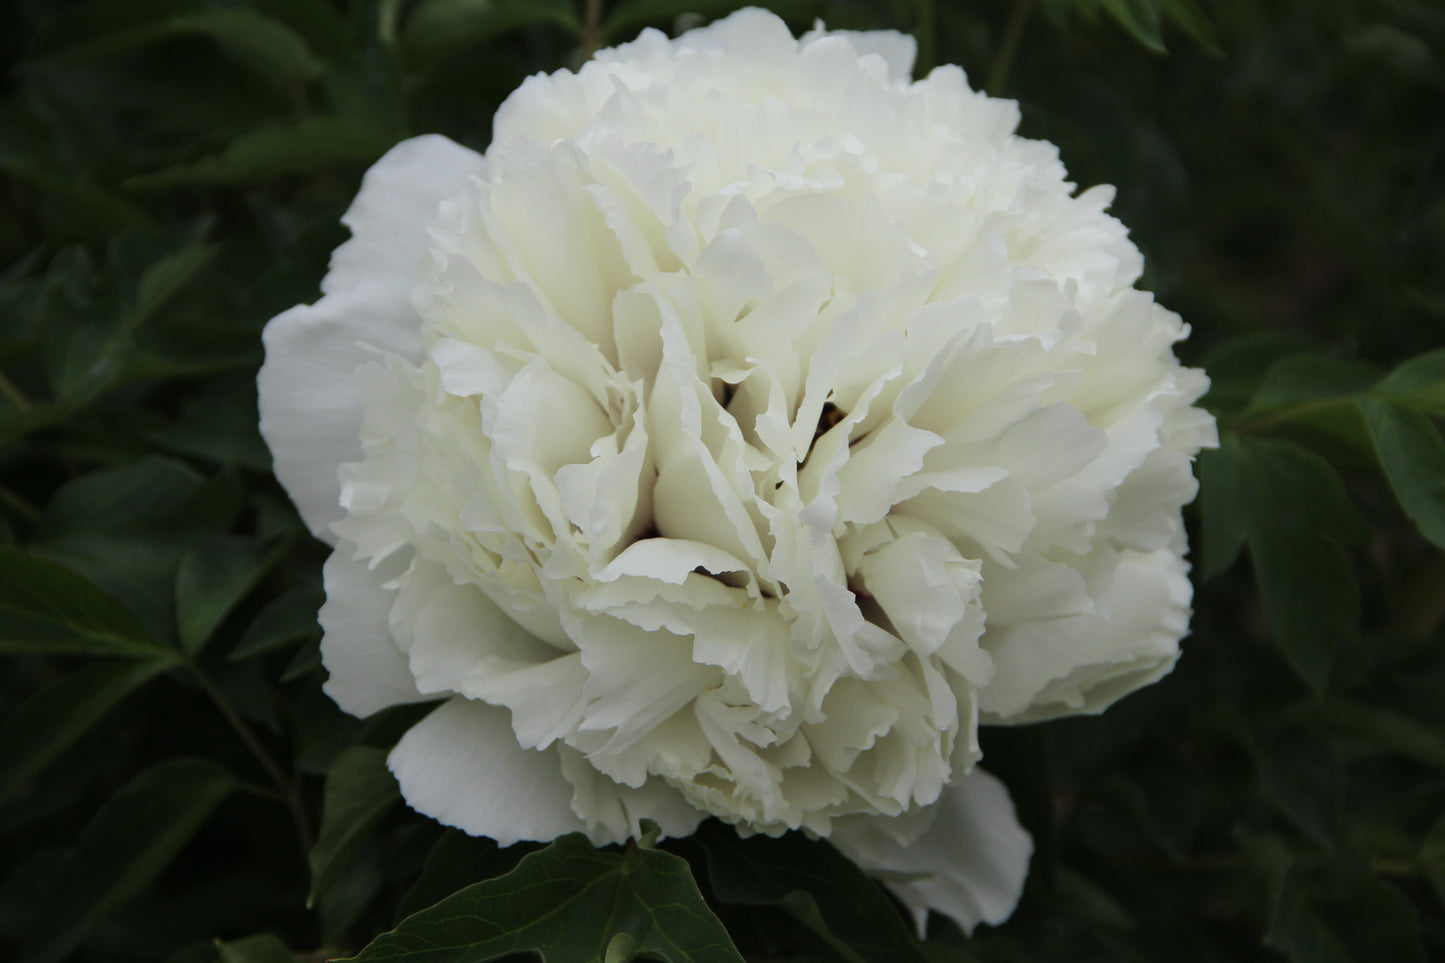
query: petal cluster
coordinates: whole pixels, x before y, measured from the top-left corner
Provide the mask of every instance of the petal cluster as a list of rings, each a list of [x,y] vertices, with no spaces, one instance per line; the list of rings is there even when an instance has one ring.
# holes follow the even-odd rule
[[[485,156],[432,136],[402,143],[369,172],[317,304],[298,307],[271,322],[261,383],[262,425],[281,477],[315,534],[333,543],[322,619],[329,694],[357,715],[405,701],[448,699],[401,740],[390,762],[414,808],[504,843],[583,829],[598,843],[625,839],[645,817],[680,835],[711,814],[747,832],[827,834],[868,864],[900,875],[900,896],[971,923],[1008,915],[1029,851],[1000,787],[978,769],[977,726],[1096,711],[1172,668],[1191,602],[1179,508],[1194,496],[1191,457],[1215,439],[1212,420],[1193,405],[1208,383],[1173,357],[1185,325],[1133,285],[1143,264],[1099,187],[1076,194],[1051,144],[1016,137],[1016,105],[971,91],[956,67],[910,83],[912,41],[897,34],[811,34],[798,41],[773,15],[751,9],[672,41],[653,30],[572,72],[533,76],[502,106]]]

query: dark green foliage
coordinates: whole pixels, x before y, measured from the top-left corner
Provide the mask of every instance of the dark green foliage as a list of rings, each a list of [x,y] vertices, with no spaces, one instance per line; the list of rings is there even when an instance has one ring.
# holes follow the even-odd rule
[[[812,932],[822,944],[847,963],[921,963],[926,957],[907,920],[896,910],[883,890],[826,842],[808,840],[798,833],[776,839],[760,838],[743,841],[729,828],[711,822],[699,831],[696,842],[704,855],[709,885],[717,901],[728,906],[776,906]]]
[[[411,961],[418,963],[480,963],[530,949],[539,952],[548,963],[567,961],[627,961],[641,954],[673,963],[730,963],[741,960],[726,931],[703,902],[686,861],[654,848],[645,832],[642,842],[623,853],[595,850],[582,834],[570,834],[525,857],[514,870],[493,880],[473,884],[412,915],[372,943],[355,958],[360,963]]]
[[[312,879],[308,902],[314,905],[318,897],[327,894],[352,862],[365,839],[401,801],[395,780],[386,767],[384,750],[358,745],[349,748],[339,754],[327,773],[320,834],[309,855]]]
[[[935,916],[923,940],[888,894],[822,841],[750,838],[710,822],[688,839],[595,850],[578,837],[504,848],[442,828],[403,807],[384,755],[427,706],[397,708],[362,723],[323,695],[316,619],[325,549],[309,538],[274,479],[255,418],[261,328],[277,311],[314,298],[363,170],[401,137],[435,130],[482,149],[497,105],[530,73],[575,65],[600,45],[730,12],[734,0],[19,0],[0,12],[0,678],[0,958],[30,963],[281,963],[298,957],[478,961],[526,950],[557,960],[1040,961],[1420,961],[1445,957],[1445,241],[1445,8],[1428,0],[778,0],[793,27],[902,28],[919,37],[919,70],[959,62],[977,87],[1022,101],[1023,134],[1057,142],[1074,181],[1118,185],[1115,209],[1147,256],[1144,285],[1193,325],[1185,360],[1208,368],[1223,445],[1200,459],[1201,499],[1188,513],[1198,576],[1193,631],[1175,674],[1102,715],[982,734],[987,767],[1005,780],[1036,845],[1026,893],[1012,920],[968,937]]]

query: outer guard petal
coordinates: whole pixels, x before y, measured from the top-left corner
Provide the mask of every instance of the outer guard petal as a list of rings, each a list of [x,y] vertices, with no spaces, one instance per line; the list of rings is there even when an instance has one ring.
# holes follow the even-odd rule
[[[387,621],[394,595],[383,586],[403,567],[405,559],[391,560],[374,570],[351,558],[355,547],[343,541],[324,564],[324,580],[327,598],[318,615],[324,633],[321,645],[322,658],[330,676],[323,689],[343,710],[362,718],[389,706],[426,699],[418,692],[406,657],[396,646]]]
[[[468,833],[491,838],[504,847],[522,840],[548,841],[560,835],[588,828],[572,810],[573,787],[564,777],[556,750],[527,750],[518,745],[507,709],[454,697],[408,731],[389,755],[388,766],[399,781],[403,798],[415,810]]]
[[[407,140],[386,153],[366,174],[360,192],[342,221],[353,230],[353,238],[336,251],[322,287],[325,296],[314,305],[300,305],[272,319],[263,334],[267,358],[258,376],[260,429],[273,454],[275,471],[314,536],[335,544],[328,525],[342,517],[337,469],[343,463],[360,460],[361,399],[357,398],[350,375],[360,363],[377,358],[369,346],[411,357],[419,351],[419,323],[410,302],[418,265],[426,249],[427,229],[442,201],[459,191],[468,177],[483,171],[483,157],[437,134]]]
[[[1033,847],[1031,837],[1018,822],[1006,787],[992,775],[976,768],[945,790],[935,806],[931,825],[909,842],[902,842],[895,834],[902,826],[883,817],[860,820],[836,827],[829,840],[867,871],[880,878],[913,913],[921,934],[929,909],[951,917],[968,933],[980,922],[998,924],[1010,916],[1021,895]]]
[[[1171,670],[1178,657],[1180,639],[1187,632],[1192,591],[1187,564],[1173,548],[1149,553],[1125,551],[1107,589],[1102,594],[1099,613],[1068,616],[1045,622],[1028,623],[1005,631],[991,644],[986,635],[984,645],[994,657],[998,672],[980,692],[980,710],[984,722],[1016,724],[1075,714],[1101,712],[1117,699],[1155,681]]]

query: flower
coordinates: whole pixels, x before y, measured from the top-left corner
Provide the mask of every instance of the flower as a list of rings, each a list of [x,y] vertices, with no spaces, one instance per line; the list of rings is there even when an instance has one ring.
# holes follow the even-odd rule
[[[1031,846],[1000,783],[978,768],[977,726],[1096,711],[1172,668],[1191,600],[1180,508],[1195,494],[1190,458],[1215,438],[1212,419],[1192,405],[1208,383],[1171,353],[1187,328],[1134,284],[1143,264],[1100,187],[1075,195],[1051,144],[1015,137],[1016,104],[974,93],[954,66],[909,83],[914,41],[895,33],[793,35],[773,14],[749,9],[672,41],[653,30],[571,72],[532,76],[501,107],[484,156],[432,135],[401,143],[368,172],[318,301],[272,320],[260,380],[262,427],[279,475],[314,534],[332,543],[321,619],[328,694],[357,716],[408,701],[447,699],[405,735],[389,758],[407,801],[420,812],[504,844],[582,830],[599,844],[624,839],[647,817],[675,836],[714,815],[749,833],[802,829],[831,840],[884,878],[918,914],[934,907],[966,926],[1007,917],[1019,895]]]

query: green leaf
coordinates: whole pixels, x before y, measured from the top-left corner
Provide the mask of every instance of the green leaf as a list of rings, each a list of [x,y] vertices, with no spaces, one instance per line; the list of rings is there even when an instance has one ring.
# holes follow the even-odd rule
[[[1300,425],[1334,437],[1360,451],[1369,451],[1368,436],[1353,402],[1357,396],[1371,388],[1379,379],[1379,369],[1363,362],[1343,361],[1308,353],[1291,355],[1273,364],[1265,374],[1238,423],[1239,430],[1254,430],[1286,424]]]
[[[1360,398],[1358,404],[1367,424],[1381,464],[1392,488],[1404,511],[1416,524],[1424,536],[1437,546],[1445,549],[1445,440],[1427,414],[1392,403],[1371,398]]]
[[[379,895],[386,881],[383,875],[382,866],[386,855],[381,845],[374,845],[363,849],[338,877],[330,883],[320,896],[314,909],[323,939],[329,942],[335,941],[353,927]]]
[[[1344,858],[1332,865],[1317,868],[1299,859],[1286,874],[1265,944],[1286,953],[1293,963],[1373,963],[1387,959],[1395,963],[1425,963],[1426,958],[1418,914],[1410,900],[1395,886],[1366,872],[1363,860]]]
[[[1345,787],[1344,771],[1336,745],[1326,735],[1306,726],[1270,724],[1256,724],[1245,731],[1250,734],[1261,798],[1294,823],[1310,840],[1323,847],[1333,846]]]
[[[116,704],[170,664],[165,658],[138,662],[102,663],[75,670],[42,687],[15,709],[0,725],[0,800],[12,796],[106,715]]]
[[[180,514],[195,497],[201,494],[204,484],[202,477],[178,460],[149,455],[125,467],[98,471],[72,480],[59,488],[47,506],[46,535],[90,531],[127,531],[156,527],[170,519],[189,522],[191,517]]]
[[[252,69],[258,77],[275,82],[283,78],[287,81],[305,80],[317,77],[324,68],[324,63],[315,57],[299,35],[281,23],[244,7],[222,8],[207,10],[171,21],[167,26],[171,34],[199,34],[214,40],[222,49]]]
[[[361,721],[343,711],[322,691],[322,678],[312,676],[300,689],[291,706],[289,727],[293,734],[294,748],[293,763],[298,771],[323,777],[338,755],[347,748],[358,743],[364,727]]]
[[[1160,0],[1163,12],[1170,22],[1181,29],[1190,37],[1212,54],[1222,55],[1223,51],[1219,44],[1217,33],[1208,15],[1200,6],[1197,0]]]
[[[217,947],[214,942],[207,942],[194,944],[176,953],[168,958],[164,963],[216,963],[219,957]]]
[[[56,257],[47,272],[44,285],[33,310],[41,325],[39,341],[50,391],[60,404],[75,408],[93,400],[121,378],[131,334],[125,323],[124,293],[100,279],[87,252],[69,248]],[[112,250],[121,244],[113,241]]]
[[[1421,409],[1439,415],[1445,415],[1445,349],[1439,349],[1418,356],[1402,364],[1392,371],[1375,386],[1374,393],[1376,397],[1401,405]]]
[[[1282,358],[1271,365],[1262,378],[1246,416],[1355,395],[1372,387],[1381,377],[1376,367],[1363,362],[1341,360],[1309,353],[1299,353]]]
[[[312,877],[307,906],[314,906],[317,900],[348,866],[363,842],[367,840],[389,812],[402,801],[395,779],[386,766],[386,750],[357,745],[341,753],[329,769],[325,783],[323,813],[319,838],[309,855]]]
[[[293,655],[292,659],[282,671],[280,681],[284,684],[289,684],[303,678],[317,669],[323,664],[320,649],[319,640],[311,640],[301,646]]]
[[[231,942],[216,941],[215,946],[220,963],[295,963],[296,957],[281,939],[270,933],[262,933]]]
[[[1197,462],[1200,487],[1199,501],[1202,520],[1201,561],[1201,576],[1206,579],[1216,577],[1231,568],[1249,541],[1252,513],[1248,513],[1248,502],[1255,495],[1250,487],[1253,481],[1250,463],[1246,452],[1241,449],[1237,436],[1225,435],[1218,450],[1201,452]]]
[[[243,503],[244,493],[236,473],[223,470],[208,481],[175,460],[151,456],[119,469],[101,471],[67,482],[52,498],[31,551],[73,569],[122,602],[158,639],[175,639],[176,571],[181,559],[203,534],[225,529]]]
[[[515,868],[520,859],[537,848],[537,844],[522,842],[506,848],[499,847],[494,840],[484,837],[472,837],[455,830],[447,830],[432,848],[418,880],[406,894],[397,908],[396,922],[432,905],[467,886],[505,874]]]
[[[30,156],[17,150],[6,126],[0,119],[0,171],[19,182],[60,204],[63,210],[70,212],[74,220],[99,238],[148,221],[147,213],[131,200],[114,191],[46,165],[45,156]]]
[[[982,963],[979,957],[959,946],[932,939],[928,939],[921,945],[929,963]]]
[[[355,957],[358,962],[403,961],[418,963],[477,963],[528,950],[538,951],[548,963],[579,963],[602,960],[616,935],[624,932],[636,940],[635,951],[673,963],[743,963],[725,929],[704,903],[685,861],[661,850],[639,850],[629,854],[594,849],[581,833],[573,833],[524,858],[514,871],[498,879],[475,884],[404,920],[396,929],[377,938]]]
[[[1358,635],[1358,584],[1352,568],[1340,545],[1362,541],[1369,530],[1350,500],[1337,473],[1324,459],[1293,442],[1248,438],[1226,434],[1219,448],[1200,457],[1203,573],[1207,579],[1229,569],[1242,548],[1248,545],[1264,606],[1284,652],[1298,674],[1318,692],[1324,690],[1338,646]]]
[[[259,434],[256,415],[257,407],[255,383],[250,377],[238,382],[230,381],[206,388],[184,398],[174,419],[169,425],[145,433],[146,439],[165,450],[224,465],[233,464],[269,475],[272,463],[271,454]]]
[[[1098,0],[1101,6],[1140,43],[1149,49],[1161,53],[1166,52],[1162,37],[1159,8],[1150,0]]]
[[[298,32],[309,46],[329,60],[344,55],[351,40],[347,33],[344,17],[328,0],[253,0],[253,5],[264,14],[283,23]]]
[[[48,937],[22,954],[21,963],[52,963],[66,956],[95,924],[124,905],[161,874],[237,784],[228,770],[208,760],[176,759],[155,765],[136,776],[101,807],[85,828],[59,876],[52,895]]]
[[[303,39],[286,25],[245,8],[204,9],[135,22],[123,27],[114,22],[107,24],[96,12],[125,5],[98,0],[53,23],[32,55],[75,62],[120,54],[161,41],[205,37],[231,56],[250,67],[255,74],[266,81],[304,80],[317,76],[325,65],[311,53]]]
[[[259,127],[237,137],[219,153],[128,180],[126,186],[133,189],[171,187],[180,185],[245,183],[337,163],[369,164],[393,145],[391,137],[343,118],[317,115],[296,122]]]
[[[214,258],[221,248],[214,244],[192,243],[172,252],[149,266],[139,278],[132,323],[140,324],[147,320],[197,277]]]
[[[1419,851],[1419,858],[1441,870],[1445,870],[1445,815],[1442,815],[1433,825],[1422,842]]]
[[[1399,712],[1335,696],[1321,702],[1302,705],[1292,711],[1299,718],[1308,720],[1316,727],[1364,741],[1379,749],[1445,771],[1445,735],[1437,729]]]
[[[61,565],[10,547],[0,547],[0,655],[25,654],[68,654],[83,653],[153,659],[167,651],[126,608],[83,577]]]
[[[31,431],[72,415],[122,384],[170,372],[158,370],[153,358],[155,343],[188,345],[195,336],[195,318],[176,321],[167,329],[151,328],[148,341],[140,335],[144,325],[156,318],[181,290],[194,289],[201,271],[216,253],[216,247],[199,242],[196,228],[179,226],[165,230],[129,230],[114,236],[106,247],[106,258],[98,269],[84,250],[66,249],[54,259],[27,312],[33,318],[34,334],[57,410],[45,418],[32,411],[27,428]],[[205,340],[217,340],[210,326],[206,326]],[[254,342],[254,329],[247,327],[247,336]]]
[[[244,538],[210,534],[180,558],[175,580],[175,605],[178,635],[183,649],[191,655],[199,652],[229,612],[257,583],[277,557],[275,552],[264,555]]]
[[[813,931],[848,963],[924,963],[926,958],[909,925],[880,887],[831,845],[792,832],[776,839],[758,835],[743,841],[731,827],[704,826],[696,836],[706,852],[709,881],[717,900],[731,905],[777,905]]]
[[[1068,906],[1088,919],[1097,920],[1110,927],[1125,929],[1135,926],[1137,922],[1119,902],[1117,898],[1109,889],[1080,872],[1065,865],[1060,865],[1056,871],[1055,885],[1057,898],[1061,904]]]
[[[1209,373],[1211,380],[1210,392],[1204,398],[1210,401],[1222,387],[1228,386],[1232,397],[1246,391],[1251,395],[1269,369],[1282,358],[1305,351],[1306,345],[1300,337],[1269,329],[1227,338],[1209,350],[1202,359],[1201,364]]]
[[[298,641],[312,637],[319,632],[318,612],[326,597],[319,587],[301,586],[290,590],[272,601],[254,617],[237,646],[227,655],[230,660],[237,661],[256,657]]]
[[[533,24],[550,24],[575,37],[581,32],[576,5],[568,0],[422,0],[409,15],[401,35],[401,46],[408,64],[418,66],[434,64],[482,44],[505,32]]]

